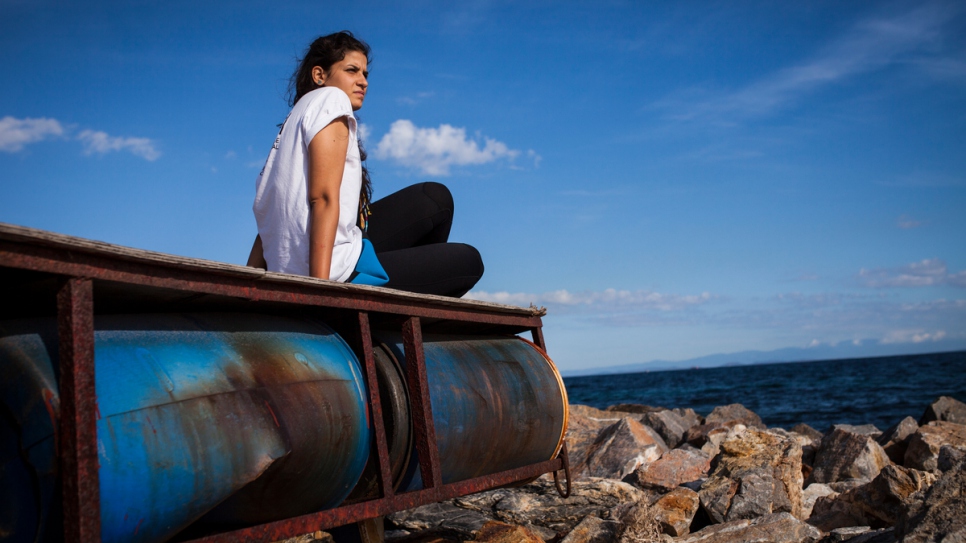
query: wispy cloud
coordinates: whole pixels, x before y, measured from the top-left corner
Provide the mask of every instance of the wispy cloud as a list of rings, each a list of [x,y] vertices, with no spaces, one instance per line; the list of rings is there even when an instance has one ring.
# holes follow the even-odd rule
[[[56,138],[68,137],[73,129],[66,127],[56,119],[46,118],[29,118],[19,119],[9,116],[0,119],[0,151],[13,153],[22,151],[26,145]],[[118,151],[126,151],[150,161],[155,160],[161,156],[154,141],[147,138],[119,137],[111,136],[104,131],[83,130],[72,138],[83,143],[85,155],[102,154]]]
[[[480,165],[504,159],[513,159],[521,153],[509,148],[505,143],[479,135],[475,138],[468,138],[465,129],[442,124],[437,128],[418,128],[410,120],[396,120],[391,126],[389,132],[382,137],[375,151],[375,157],[382,160],[391,160],[404,166],[418,169],[426,175],[448,176],[451,166]]]
[[[921,227],[924,223],[913,218],[908,215],[901,215],[897,220],[897,226],[901,229],[912,229]]]
[[[97,154],[106,154],[111,152],[126,151],[152,162],[160,157],[161,153],[157,150],[153,141],[147,138],[127,137],[113,137],[102,131],[83,130],[77,137],[84,145],[84,153],[88,155]]]
[[[787,107],[809,93],[856,76],[878,70],[919,53],[928,54],[928,49],[941,38],[944,25],[957,14],[955,5],[927,4],[910,11],[889,16],[871,18],[858,23],[847,33],[826,46],[810,59],[770,74],[735,91],[715,96],[692,90],[690,101],[684,102],[677,98],[665,99],[654,106],[666,110],[671,118],[681,120],[711,117],[726,118],[766,115]],[[938,64],[927,64],[934,70],[957,71],[959,63],[942,63]]]
[[[862,285],[873,288],[917,287],[947,285],[961,287],[966,287],[966,270],[955,273],[950,273],[945,262],[937,258],[931,258],[894,268],[887,268],[861,269],[858,274],[858,279]]]
[[[12,153],[21,151],[25,145],[42,141],[48,139],[63,136],[65,129],[58,120],[47,118],[29,118],[19,119],[9,116],[5,116],[0,121],[0,151]]]
[[[531,304],[564,307],[580,307],[597,310],[605,309],[641,309],[663,311],[675,311],[707,303],[718,298],[706,292],[698,295],[683,295],[667,294],[644,290],[632,291],[628,290],[606,289],[602,291],[587,291],[571,293],[567,290],[559,290],[540,293],[523,293],[472,291],[465,296],[472,299],[514,305],[527,306]]]
[[[907,343],[918,343],[939,341],[948,336],[944,330],[928,331],[921,329],[914,329],[912,330],[894,330],[890,331],[881,339],[880,343],[886,344]]]

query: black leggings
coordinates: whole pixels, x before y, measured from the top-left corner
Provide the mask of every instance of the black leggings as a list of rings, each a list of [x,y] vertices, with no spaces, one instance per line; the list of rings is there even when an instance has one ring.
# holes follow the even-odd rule
[[[469,291],[483,275],[484,267],[479,252],[470,245],[447,242],[453,218],[453,199],[448,189],[440,183],[427,182],[407,187],[372,203],[367,235],[389,277],[387,287],[419,293],[459,297]]]

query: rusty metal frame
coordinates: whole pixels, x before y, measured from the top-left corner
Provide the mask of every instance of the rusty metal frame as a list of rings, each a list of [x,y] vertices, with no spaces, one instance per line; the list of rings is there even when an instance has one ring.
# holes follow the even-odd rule
[[[121,284],[227,297],[258,303],[281,303],[294,309],[312,307],[339,310],[349,316],[351,341],[363,364],[369,393],[368,406],[374,430],[374,447],[378,463],[379,497],[315,513],[192,540],[196,542],[275,541],[515,483],[553,472],[560,493],[564,495],[556,476],[563,469],[567,478],[567,495],[570,489],[569,465],[565,444],[556,458],[528,466],[448,484],[442,483],[422,341],[422,319],[501,326],[531,333],[535,344],[545,350],[540,311],[416,295],[372,287],[359,287],[265,273],[258,270],[139,251],[0,223],[0,267],[61,278],[55,301],[59,336],[60,392],[60,420],[57,446],[63,483],[64,540],[89,543],[100,541],[100,511],[96,423],[98,416],[94,378],[94,293],[100,284]],[[370,320],[370,314],[401,316],[416,445],[424,489],[398,494],[394,493],[386,435],[378,389]]]

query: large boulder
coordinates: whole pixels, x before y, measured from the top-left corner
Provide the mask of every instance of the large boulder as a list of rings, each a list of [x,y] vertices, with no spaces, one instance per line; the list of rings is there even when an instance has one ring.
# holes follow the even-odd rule
[[[705,422],[704,418],[690,408],[675,408],[671,410],[682,418],[686,423],[688,427],[699,425]]]
[[[747,428],[743,424],[738,424],[732,427],[707,424],[691,427],[685,436],[686,445],[698,448],[706,453],[713,458],[720,452],[720,444],[744,432]]]
[[[590,478],[574,481],[571,496],[567,498],[560,498],[552,481],[542,477],[533,483],[515,489],[499,489],[453,499],[451,503],[461,508],[478,512],[482,515],[509,523],[525,526],[535,531],[540,527],[548,529],[558,534],[568,534],[580,521],[589,516],[612,520],[618,518],[616,511],[630,504],[646,501],[647,494],[629,484],[609,479]]]
[[[933,421],[943,421],[956,423],[966,425],[966,404],[954,398],[945,396],[941,396],[927,407],[919,422],[921,426]]]
[[[909,496],[930,486],[935,480],[935,476],[928,473],[889,464],[872,481],[831,498],[824,498],[817,501],[808,522],[825,531],[848,526],[869,526],[876,529],[890,527],[896,523],[901,505]]]
[[[489,521],[481,527],[473,541],[479,543],[544,543],[544,540],[531,530],[521,526],[509,524],[497,521]]]
[[[816,453],[814,468],[810,477],[810,482],[828,483],[850,479],[857,479],[865,481],[873,479],[884,466],[891,464],[888,456],[879,444],[870,436],[854,433],[838,428],[823,437],[820,450]]]
[[[579,471],[587,476],[621,479],[633,472],[640,466],[655,461],[669,449],[661,437],[652,429],[629,417],[625,417],[615,424],[602,431],[588,453],[586,461]]]
[[[665,410],[664,407],[646,405],[644,404],[634,404],[627,403],[623,404],[610,405],[605,411],[612,412],[637,414],[642,414]]]
[[[966,449],[966,425],[942,421],[932,421],[919,428],[909,439],[904,461],[905,466],[921,470],[930,471],[938,469],[938,459],[941,448],[946,445],[961,449]]]
[[[670,410],[650,411],[640,418],[640,422],[654,429],[664,440],[669,447],[673,448],[682,443],[685,435],[692,425],[689,421],[674,411]]]
[[[803,491],[802,514],[802,518],[807,519],[811,517],[814,505],[818,499],[831,496],[833,500],[838,493],[827,485],[819,483],[812,483],[806,487]]]
[[[900,422],[884,431],[876,440],[882,447],[893,463],[900,464],[904,464],[904,458],[908,445],[909,438],[918,430],[919,426],[915,419],[907,416]]]
[[[715,407],[711,413],[705,418],[705,424],[720,426],[732,426],[741,424],[747,427],[765,428],[759,416],[746,408],[741,404],[735,404]]]
[[[689,448],[680,448],[667,451],[658,460],[639,467],[624,479],[625,481],[645,489],[656,489],[662,491],[673,489],[685,483],[698,480],[709,472],[711,457],[699,449]]]
[[[822,537],[822,533],[818,529],[803,522],[786,512],[761,516],[752,520],[746,519],[732,521],[708,526],[699,531],[681,538],[676,538],[674,543],[814,543]]]
[[[694,491],[680,486],[663,496],[651,505],[651,512],[655,520],[660,526],[661,532],[675,537],[687,534],[693,519],[700,505],[698,494]]]
[[[569,533],[562,539],[560,543],[612,543],[618,536],[620,529],[620,522],[613,520],[604,520],[594,516],[587,516]]]
[[[623,415],[597,409],[589,406],[577,404],[570,404],[569,409],[568,427],[566,435],[569,459],[572,466],[581,466],[586,460],[587,454],[602,430],[620,421]]]
[[[437,532],[442,531],[455,534],[461,539],[470,540],[488,522],[492,520],[492,516],[477,511],[456,506],[451,501],[423,505],[419,507],[390,514],[386,517],[387,529],[401,529],[411,533],[422,532]]]
[[[895,529],[897,538],[904,543],[929,543],[936,542],[959,543],[966,541],[966,464],[960,463],[941,476],[925,493],[913,495],[903,506]]]
[[[797,517],[802,517],[802,495],[801,448],[795,440],[765,430],[749,429],[722,443],[720,454],[714,459],[712,473],[698,491],[702,506],[713,522],[728,522],[740,519],[747,519],[778,512],[788,512]]]

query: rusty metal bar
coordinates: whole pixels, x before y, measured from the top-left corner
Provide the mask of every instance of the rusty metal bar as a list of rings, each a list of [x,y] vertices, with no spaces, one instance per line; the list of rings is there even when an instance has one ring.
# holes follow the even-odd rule
[[[530,329],[533,340],[533,343],[546,353],[546,347],[544,338],[542,330],[542,327],[538,326]]]
[[[387,498],[368,501],[235,531],[217,534],[194,540],[187,543],[228,543],[266,541],[276,541],[384,515],[389,513],[496,488],[562,469],[562,462],[559,457],[544,462],[468,480],[406,493]]]
[[[98,415],[95,385],[94,357],[93,289],[91,278],[68,278],[57,292],[57,304],[60,411],[58,438],[62,492],[65,541],[89,543],[100,542],[100,512],[97,443],[97,419]]]
[[[425,362],[420,321],[418,317],[411,317],[403,323],[403,340],[406,357],[406,371],[412,409],[416,449],[424,488],[430,489],[441,485],[441,472]]]
[[[363,293],[346,290],[324,290],[314,285],[267,283],[257,279],[214,274],[210,272],[176,269],[119,260],[85,253],[69,253],[66,258],[63,251],[12,243],[0,239],[0,260],[4,267],[25,269],[55,274],[199,293],[226,296],[256,301],[315,306],[487,324],[518,326],[525,329],[540,326],[541,320],[539,316],[495,314],[484,308],[442,308],[430,301],[424,302],[408,299],[398,299],[389,294],[370,292]]]
[[[379,483],[382,497],[393,497],[394,491],[389,454],[377,377],[368,312],[358,312],[359,340],[364,363],[366,378],[369,390],[369,401],[371,417],[371,421],[375,436],[375,448],[379,470]]]

